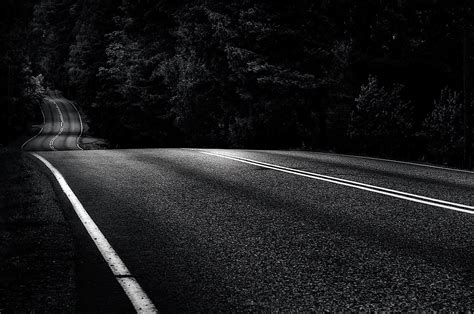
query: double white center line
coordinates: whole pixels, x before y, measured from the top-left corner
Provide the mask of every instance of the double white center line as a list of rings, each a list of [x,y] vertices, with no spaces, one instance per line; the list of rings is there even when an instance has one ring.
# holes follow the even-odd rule
[[[386,188],[349,180],[339,178],[291,168],[263,162],[246,158],[211,152],[200,151],[205,154],[228,159],[269,169],[318,180],[354,188],[393,197],[400,199],[437,207],[452,210],[469,214],[474,214],[474,206],[466,205],[423,196]]]
[[[58,105],[55,101],[53,101],[57,110],[59,114],[60,120],[60,127],[59,131],[51,140],[49,144],[49,146],[51,149],[52,150],[56,150],[54,146],[54,142],[62,133],[64,129],[63,126],[64,122],[62,113]]]

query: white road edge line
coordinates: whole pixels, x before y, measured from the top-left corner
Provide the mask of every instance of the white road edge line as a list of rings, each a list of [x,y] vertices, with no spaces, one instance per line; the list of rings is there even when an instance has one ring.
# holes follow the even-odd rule
[[[72,105],[76,111],[78,115],[80,123],[80,127],[81,127],[79,136],[76,139],[76,145],[80,150],[84,150],[83,149],[79,144],[80,138],[82,137],[83,129],[83,124],[81,116],[77,108],[73,102],[71,101],[69,101]]]
[[[319,154],[331,155],[336,156],[340,156],[359,159],[363,159],[380,161],[387,162],[395,163],[404,164],[429,168],[437,169],[441,170],[458,172],[470,174],[474,174],[474,171],[460,169],[450,168],[420,163],[403,161],[388,159],[373,157],[365,156],[361,156],[346,154],[327,153],[325,152],[316,152]]]
[[[137,312],[138,313],[159,313],[155,306],[141,287],[137,281],[132,275],[124,263],[94,222],[71,189],[62,175],[51,163],[41,156],[35,153],[30,153],[48,167],[60,185],[62,190],[66,194],[76,213],[92,239],[114,275],[116,279],[123,289]]]
[[[26,145],[33,140],[39,136],[42,132],[44,128],[46,121],[45,117],[44,112],[41,105],[40,104],[40,108],[43,119],[43,125],[37,134],[32,137],[28,140],[22,144],[21,149],[22,151]]]
[[[474,215],[474,206],[465,205],[436,199],[423,196],[385,188],[366,184],[354,181],[347,180],[304,171],[267,163],[245,158],[229,156],[224,154],[201,151],[203,153],[217,157],[229,159],[240,162],[270,169],[287,173],[301,176],[323,181],[338,184],[376,193],[423,204],[442,208]]]

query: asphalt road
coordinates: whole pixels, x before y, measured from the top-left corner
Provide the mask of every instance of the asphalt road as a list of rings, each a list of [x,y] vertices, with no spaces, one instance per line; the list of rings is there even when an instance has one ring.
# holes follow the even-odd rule
[[[405,163],[321,153],[282,151],[163,149],[111,150],[83,151],[79,145],[82,128],[81,117],[72,103],[58,94],[49,94],[42,105],[45,121],[41,132],[22,146],[26,150],[37,151],[59,171],[102,233],[157,308],[163,312],[358,310],[474,310],[474,173]],[[71,226],[77,249],[76,265],[78,289],[78,312],[131,312],[135,309],[117,281],[122,275],[114,276],[53,176],[49,176],[65,206],[64,213]],[[48,174],[45,165],[35,159]]]
[[[163,312],[346,310],[474,310],[474,173],[464,172],[346,156],[304,152],[232,150],[139,149],[135,150],[71,151],[39,152],[60,171],[87,211],[159,310]],[[72,210],[66,208],[65,213],[71,224],[78,251],[79,311],[102,311],[125,312],[133,310],[128,300]],[[435,199],[428,202],[419,195]],[[447,201],[456,204],[441,203],[437,200]],[[258,164],[247,159],[268,163]],[[389,193],[381,188],[395,190]]]
[[[57,93],[51,93],[46,96],[41,104],[41,110],[43,115],[44,123],[38,134],[23,144],[22,149],[29,151],[66,150],[80,150],[79,140],[82,132],[82,121],[79,113],[72,102],[61,96]]]

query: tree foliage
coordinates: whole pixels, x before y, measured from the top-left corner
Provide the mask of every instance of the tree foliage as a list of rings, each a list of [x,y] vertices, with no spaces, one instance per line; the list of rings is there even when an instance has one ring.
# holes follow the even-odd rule
[[[376,77],[370,75],[367,84],[362,85],[359,96],[355,100],[356,103],[351,115],[350,128],[350,136],[355,139],[360,146],[369,153],[379,152],[388,156],[394,155],[398,151],[406,151],[406,145],[412,133],[413,123],[413,115],[411,102],[403,99],[402,95],[403,85],[396,84],[388,88],[381,86]]]
[[[39,85],[42,81],[41,77],[33,73],[31,56],[32,52],[31,47],[27,44],[33,40],[29,25],[33,10],[34,1],[25,1],[20,3],[15,1],[2,1],[0,5],[0,144],[6,144],[27,129],[35,117],[36,108],[32,104],[36,100],[41,87]]]
[[[433,156],[437,156],[440,160],[439,161],[446,163],[450,160],[455,160],[459,162],[462,155],[463,131],[462,125],[463,125],[462,107],[461,94],[446,87],[441,90],[439,99],[434,101],[434,106],[433,110],[425,119],[423,123],[423,128],[421,134],[427,139],[427,152]]]
[[[89,117],[92,130],[118,147],[139,146],[202,146],[318,149],[422,159],[429,152],[435,159],[449,150],[430,148],[429,123],[440,124],[432,118],[433,103],[444,86],[461,91],[463,70],[473,67],[463,63],[464,29],[468,30],[468,40],[472,41],[472,4],[465,2],[420,0],[384,1],[327,0],[305,1],[235,0],[149,1],[37,0],[26,5],[31,22],[22,24],[31,36],[30,48],[24,50],[25,60],[35,77],[41,73],[47,86],[61,89],[80,104]]]

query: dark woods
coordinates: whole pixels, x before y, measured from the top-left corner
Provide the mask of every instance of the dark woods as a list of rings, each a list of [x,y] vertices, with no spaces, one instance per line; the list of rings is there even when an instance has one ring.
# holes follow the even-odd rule
[[[196,146],[330,150],[405,159],[421,159],[468,166],[472,134],[470,104],[473,28],[473,2],[424,0],[374,1],[341,0],[285,1],[146,1],[45,0],[41,1],[2,1],[2,18],[1,83],[2,103],[8,103],[7,119],[28,121],[27,100],[46,87],[59,89],[78,102],[88,116],[94,133],[109,140],[116,147]],[[2,125],[13,124],[5,120]]]

